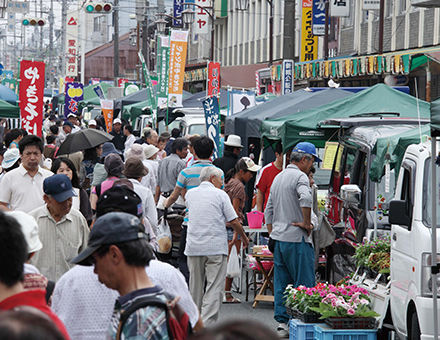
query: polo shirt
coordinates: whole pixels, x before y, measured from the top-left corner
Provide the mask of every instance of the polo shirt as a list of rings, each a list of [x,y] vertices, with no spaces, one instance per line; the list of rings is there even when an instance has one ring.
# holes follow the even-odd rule
[[[36,253],[31,260],[31,263],[38,268],[42,275],[53,281],[57,281],[64,273],[75,265],[69,262],[74,259],[79,253],[87,247],[87,242],[89,234],[89,230],[87,222],[82,214],[77,210],[72,208],[68,214],[63,216],[59,222],[55,221],[49,212],[46,205],[31,211],[29,215],[35,218],[39,229],[39,238],[44,247]]]
[[[186,167],[186,164],[177,154],[173,153],[171,155],[166,157],[159,162],[158,173],[157,184],[160,188],[161,192],[172,192],[175,188],[178,177],[181,171]]]
[[[138,180],[134,179],[129,179],[133,184],[133,191],[138,194],[142,201],[142,206],[144,217],[146,217],[154,230],[156,230],[157,224],[157,213],[155,201],[151,190],[143,186]]]
[[[133,145],[136,139],[134,135],[130,134],[127,138],[124,144],[125,150],[125,152]]]
[[[270,191],[271,186],[275,178],[282,170],[277,168],[274,164],[274,162],[272,162],[261,169],[257,182],[256,187],[258,189],[264,194],[264,197],[263,212],[266,207],[267,202],[269,197]]]
[[[188,215],[189,219],[187,233],[187,242],[185,250],[185,256],[191,256],[228,255],[228,245],[226,223],[231,221],[238,217],[232,205],[228,195],[222,190],[217,188],[210,182],[204,181],[198,187],[188,191],[185,196],[186,204],[188,208]]]
[[[43,191],[43,183],[44,179],[53,175],[53,173],[38,166],[38,172],[32,178],[22,164],[16,169],[12,170],[5,174],[5,175],[0,183],[0,202],[9,203],[10,209],[13,210],[22,211],[28,213],[33,210],[44,205],[45,203],[43,199],[44,192]]]

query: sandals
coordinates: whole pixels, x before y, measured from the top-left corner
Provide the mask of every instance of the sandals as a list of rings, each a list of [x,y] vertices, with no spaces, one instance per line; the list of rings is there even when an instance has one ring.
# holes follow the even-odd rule
[[[226,291],[224,296],[223,299],[223,303],[228,304],[226,303],[232,304],[237,303],[241,303],[241,300],[237,298],[234,297],[230,291]]]

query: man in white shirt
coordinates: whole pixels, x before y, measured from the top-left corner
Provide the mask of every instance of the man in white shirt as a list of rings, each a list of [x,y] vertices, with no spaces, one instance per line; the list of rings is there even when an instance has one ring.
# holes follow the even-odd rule
[[[242,228],[229,197],[221,188],[223,184],[223,171],[213,166],[207,166],[201,171],[199,179],[201,184],[196,188],[189,190],[185,196],[188,213],[187,243],[185,248],[190,274],[190,292],[201,313],[203,324],[207,326],[217,321],[219,311],[222,304],[222,291],[224,287],[227,263],[228,245],[226,222],[230,222],[230,226],[235,230],[234,239],[238,233],[245,249],[248,245],[249,241]]]
[[[130,124],[126,124],[125,126],[124,124],[124,134],[127,138],[124,144],[125,149],[124,152],[127,152],[134,143],[136,140],[135,136],[133,134],[133,128]]]
[[[35,209],[44,205],[43,194],[43,183],[44,179],[53,175],[50,171],[44,169],[39,166],[42,156],[44,145],[42,140],[38,136],[32,135],[27,135],[19,143],[19,149],[21,156],[21,165],[16,169],[9,171],[3,178],[0,184],[0,207],[5,210],[15,210],[22,211],[27,213]]]

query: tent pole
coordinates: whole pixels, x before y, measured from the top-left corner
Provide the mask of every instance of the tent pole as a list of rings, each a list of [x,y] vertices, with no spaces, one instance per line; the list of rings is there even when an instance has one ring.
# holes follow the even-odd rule
[[[431,140],[431,173],[432,186],[431,184],[432,210],[431,230],[432,236],[432,255],[431,263],[432,283],[433,305],[433,313],[434,321],[433,319],[434,333],[434,340],[438,340],[438,325],[437,320],[438,320],[437,297],[437,229],[436,231],[437,225],[437,183],[436,168],[437,166],[435,161],[437,153],[436,146],[437,138],[433,132]]]
[[[373,239],[376,239],[377,237],[377,225],[378,211],[379,199],[378,201],[379,183],[377,182],[375,182],[374,190],[375,192],[375,209],[374,214],[375,212],[374,223],[374,230]]]

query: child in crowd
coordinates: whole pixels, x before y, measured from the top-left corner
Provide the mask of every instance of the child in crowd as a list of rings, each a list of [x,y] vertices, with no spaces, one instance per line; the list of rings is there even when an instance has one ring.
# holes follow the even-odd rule
[[[164,150],[166,145],[167,139],[166,137],[160,136],[158,141],[157,146],[159,149],[158,153],[157,154],[157,159],[160,160],[166,157],[167,155],[166,151]]]

